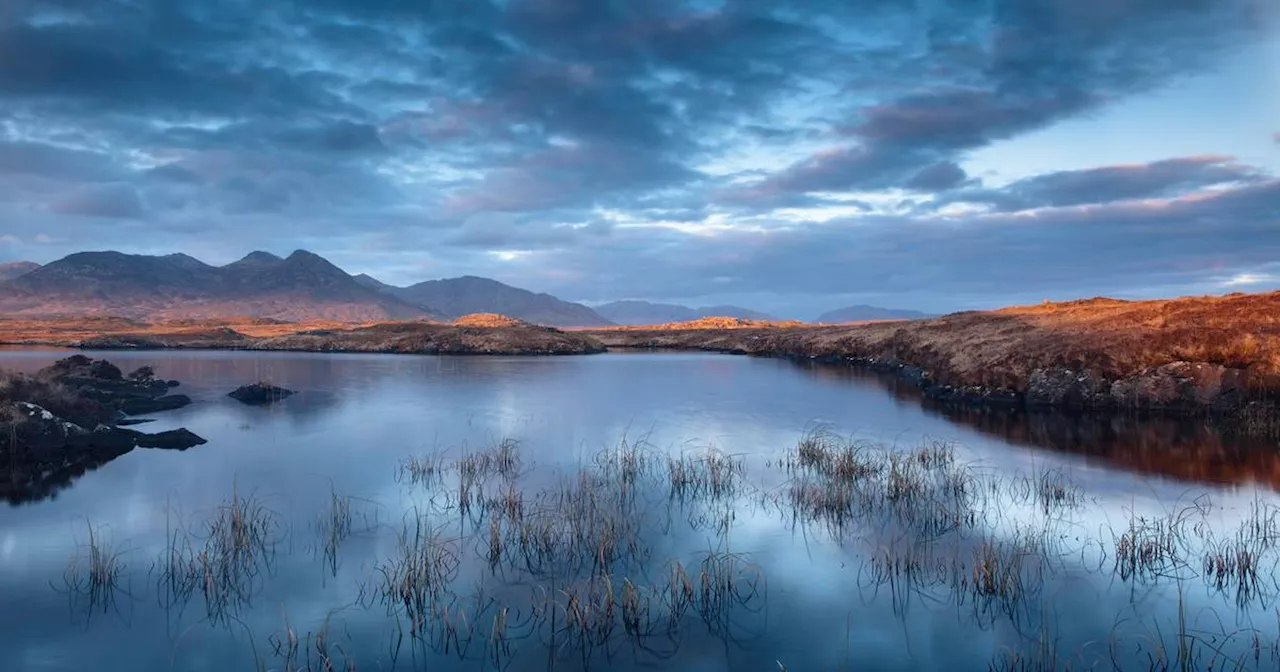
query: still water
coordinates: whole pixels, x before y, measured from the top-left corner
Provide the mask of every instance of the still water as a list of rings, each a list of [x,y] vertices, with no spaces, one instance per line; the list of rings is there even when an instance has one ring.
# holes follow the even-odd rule
[[[1275,473],[1280,473],[1274,446],[1221,437],[1201,423],[969,413],[928,408],[905,389],[871,376],[774,360],[699,354],[618,354],[564,358],[440,357],[202,352],[100,353],[127,370],[147,363],[195,400],[188,408],[156,415],[147,432],[186,426],[209,442],[183,453],[139,449],[92,469],[53,475],[43,491],[12,493],[0,508],[0,670],[474,669],[903,670],[1035,669],[1050,660],[1128,669],[1277,668]],[[832,484],[838,461],[805,462],[796,445],[817,428],[839,437],[823,445],[864,445],[843,491]],[[261,379],[300,393],[270,408],[247,407],[226,397],[228,390]],[[58,351],[0,350],[0,367],[32,372],[66,354]],[[110,557],[109,581],[93,582],[92,548]],[[229,555],[216,543],[229,528],[252,538]]]

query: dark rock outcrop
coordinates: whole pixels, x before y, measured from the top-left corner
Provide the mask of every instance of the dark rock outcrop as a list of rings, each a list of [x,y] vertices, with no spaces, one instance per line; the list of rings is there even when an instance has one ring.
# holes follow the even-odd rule
[[[182,450],[207,443],[206,440],[184,428],[166,431],[153,434],[146,434],[138,436],[136,440],[136,446],[144,448],[152,448]]]
[[[7,479],[0,479],[0,498],[15,504],[49,498],[87,471],[103,465],[139,446],[184,449],[205,443],[204,439],[183,428],[149,435],[121,426],[138,422],[127,419],[129,414],[175,409],[191,402],[185,395],[166,395],[170,386],[145,367],[126,377],[111,363],[78,355],[61,360],[33,376],[0,372],[0,461],[8,466]]]
[[[294,391],[276,386],[263,382],[259,382],[242,386],[226,395],[248,405],[266,405],[280,401],[294,394]]]

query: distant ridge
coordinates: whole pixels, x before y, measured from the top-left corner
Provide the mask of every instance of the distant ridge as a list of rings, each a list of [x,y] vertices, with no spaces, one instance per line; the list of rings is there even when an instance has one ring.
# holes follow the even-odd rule
[[[39,268],[41,266],[33,262],[23,261],[0,263],[0,281],[16,278]]]
[[[712,306],[697,308],[676,304],[653,303],[645,301],[625,300],[603,304],[595,307],[596,312],[605,318],[619,325],[630,326],[652,325],[685,322],[711,317],[724,317],[763,321],[779,321],[778,317],[765,313],[731,305]]]
[[[138,319],[202,318],[241,315],[288,320],[321,319],[352,321],[442,317],[428,308],[410,304],[364,286],[319,255],[300,249],[283,258],[264,252],[254,252],[239,261],[217,268],[185,254],[154,256],[105,251],[75,253],[0,284],[0,312],[13,316],[108,315]]]
[[[879,320],[904,320],[923,319],[935,316],[925,313],[911,310],[891,309],[865,305],[853,305],[824,313],[814,320],[815,323],[834,324]]]
[[[383,283],[363,273],[353,279],[362,285],[416,305],[429,306],[451,318],[474,314],[499,314],[529,323],[561,327],[591,327],[612,326],[613,323],[585,305],[564,301],[548,294],[531,292],[490,279],[472,276],[426,281],[406,287],[397,287]]]

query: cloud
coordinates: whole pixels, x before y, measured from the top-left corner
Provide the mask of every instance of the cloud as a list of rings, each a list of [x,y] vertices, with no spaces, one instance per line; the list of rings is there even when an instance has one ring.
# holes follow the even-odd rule
[[[1108,166],[1091,169],[1056,172],[1023,179],[996,190],[976,190],[954,196],[953,201],[985,202],[1007,211],[1090,204],[1139,199],[1162,198],[1222,185],[1257,182],[1266,179],[1266,174],[1255,168],[1237,163],[1233,157],[1212,155],[1169,159],[1146,164]]]
[[[81,188],[75,192],[50,204],[50,210],[55,213],[117,219],[137,219],[144,216],[144,208],[136,190],[127,184],[112,184],[94,185]]]
[[[907,187],[919,191],[936,192],[949,190],[961,185],[968,179],[966,172],[958,165],[950,161],[943,161],[922,169],[906,182]]]
[[[123,177],[125,172],[105,153],[68,148],[43,143],[20,141],[0,142],[0,176],[33,176],[61,180],[97,180]]]
[[[306,3],[221,2],[216,13],[200,0],[20,0],[0,12],[0,236],[48,231],[41,255],[66,254],[90,238],[98,248],[193,250],[226,261],[285,239],[377,274],[379,265],[421,274],[501,272],[538,288],[609,298],[741,291],[846,292],[868,285],[946,293],[951,285],[998,293],[1003,287],[1065,284],[1071,267],[1051,254],[1079,255],[1074,275],[1139,284],[1165,273],[1191,279],[1191,244],[1220,256],[1213,278],[1243,273],[1269,243],[1251,246],[1235,235],[1206,243],[1185,221],[1210,222],[1227,232],[1274,219],[1270,173],[1225,157],[1185,157],[1138,165],[1050,171],[1000,186],[968,162],[975,151],[1096,112],[1210,68],[1232,49],[1245,48],[1269,29],[1261,0],[902,2],[894,0],[821,0],[799,12],[781,0],[614,2],[551,0],[411,3],[398,0],[318,0]],[[1122,237],[1137,262],[1099,252],[1107,224],[1128,232],[1158,230],[1155,211],[1169,217],[1162,238],[1143,247]],[[1038,266],[1003,261],[1029,249]],[[500,263],[490,251],[530,251]]]
[[[832,220],[816,227],[730,232],[706,238],[684,237],[678,245],[664,245],[666,233],[627,229],[583,249],[566,251],[546,263],[596,279],[590,286],[552,285],[549,290],[589,299],[607,299],[643,288],[650,298],[690,297],[690,287],[709,287],[715,278],[733,278],[717,291],[743,294],[778,293],[815,296],[863,292],[887,295],[943,289],[949,295],[1001,296],[1016,288],[1018,292],[1084,292],[1117,287],[1192,286],[1212,280],[1230,269],[1252,269],[1280,257],[1280,180],[1275,179],[1199,195],[1074,207],[1047,208],[1031,213],[997,212],[956,215],[905,215]],[[662,255],[648,255],[647,250],[662,248]]]

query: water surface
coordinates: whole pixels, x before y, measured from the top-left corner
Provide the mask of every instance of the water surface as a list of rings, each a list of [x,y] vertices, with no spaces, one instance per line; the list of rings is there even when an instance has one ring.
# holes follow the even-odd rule
[[[1180,638],[1256,669],[1272,669],[1276,628],[1270,528],[1275,451],[1173,421],[1085,420],[1056,416],[994,416],[933,409],[877,377],[774,360],[699,354],[619,354],[564,358],[442,357],[211,352],[101,352],[126,370],[147,363],[195,399],[191,407],[156,415],[149,432],[184,426],[210,441],[187,452],[136,450],[42,492],[23,493],[0,513],[0,670],[319,669],[317,634],[338,668],[349,659],[359,669],[688,669],[692,670],[981,669],[1026,657],[1122,660],[1126,669],[1147,669],[1154,650],[1174,660]],[[957,463],[992,492],[964,496],[982,515],[929,539],[897,503],[844,526],[797,509],[791,493],[815,477],[778,466],[801,437],[816,426],[851,439],[909,452],[936,440],[955,445]],[[552,503],[581,469],[596,474],[588,487],[624,505],[640,553],[620,553],[604,573],[583,565],[541,575],[518,562],[488,562],[488,541],[493,524],[504,536],[515,528],[492,512],[459,512],[457,462],[506,440],[518,440],[519,478],[489,473],[480,490],[493,496],[518,487],[529,510]],[[273,546],[244,592],[215,610],[199,589],[179,600],[166,595],[164,561],[181,539],[194,553],[205,546],[208,523],[232,497],[251,497],[271,512]],[[382,594],[406,538],[421,521],[457,562],[428,625]],[[1116,569],[1119,539],[1140,520],[1162,520],[1180,513],[1179,562],[1137,575]],[[622,598],[625,580],[647,606],[642,633],[629,633],[619,612],[615,629],[594,639],[570,627],[577,599],[605,589]],[[972,592],[974,559],[987,548],[1016,549],[1029,530],[1036,530],[1035,561],[1021,564],[1020,594],[1012,600]],[[697,460],[710,453],[728,456],[741,471],[739,486],[714,496],[671,497],[667,454]],[[1229,547],[1241,519],[1263,528],[1248,540],[1264,567],[1248,586],[1205,579],[1205,555]],[[698,582],[700,567],[732,572],[731,598],[666,617],[675,562]],[[124,563],[117,589],[104,596],[85,589],[89,531]],[[270,408],[247,407],[224,396],[231,388],[265,379],[300,393]],[[1048,475],[1071,484],[1072,502],[1048,505],[997,489]],[[651,457],[649,476],[620,487],[616,448],[624,441]],[[33,372],[66,353],[47,350],[4,350],[0,366]],[[350,505],[351,534],[326,547],[334,501]],[[438,465],[439,473],[416,484],[399,467],[414,457]],[[1179,601],[1193,624],[1176,619]],[[1129,538],[1150,537],[1145,522]]]

